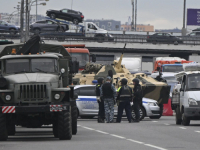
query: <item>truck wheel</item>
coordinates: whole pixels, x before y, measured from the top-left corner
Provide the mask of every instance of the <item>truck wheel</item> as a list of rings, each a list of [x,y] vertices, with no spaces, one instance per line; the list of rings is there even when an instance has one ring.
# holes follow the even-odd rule
[[[101,35],[100,35],[96,36],[96,38],[98,43],[103,43],[104,39],[105,40],[103,36]]]
[[[58,119],[57,117],[58,121],[57,119],[58,125],[58,138],[61,140],[71,140],[72,136],[72,132],[71,119],[71,110],[68,112],[64,111],[62,112],[58,112]]]
[[[56,15],[53,13],[51,14],[50,15],[51,20],[52,19],[56,19]]]
[[[0,114],[0,141],[6,141],[8,137],[6,126],[6,115],[4,114]]]
[[[78,116],[77,109],[76,102],[77,101],[71,103],[71,111],[72,125],[72,134],[75,135],[76,135],[77,131],[77,114]]]
[[[182,125],[187,126],[191,125],[190,124],[190,119],[183,114],[185,113],[182,113]]]
[[[13,123],[9,124],[7,127],[7,131],[8,135],[15,135],[16,130],[15,129],[15,124]]]
[[[53,125],[53,133],[55,138],[58,138],[58,125],[56,121]]]
[[[78,25],[79,22],[78,19],[73,19],[73,23],[76,25]]]
[[[179,106],[178,106],[175,111],[176,111],[176,123],[177,125],[181,125],[182,121],[182,118]]]

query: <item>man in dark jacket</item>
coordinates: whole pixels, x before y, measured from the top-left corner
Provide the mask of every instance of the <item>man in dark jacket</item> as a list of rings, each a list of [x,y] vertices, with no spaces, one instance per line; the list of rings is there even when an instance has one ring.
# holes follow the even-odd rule
[[[140,120],[140,114],[139,109],[140,111],[140,106],[142,103],[142,97],[143,97],[141,85],[140,86],[139,81],[138,79],[134,79],[132,80],[134,85],[133,92],[133,105],[134,103],[133,108],[136,116],[134,122],[139,122]]]
[[[118,109],[118,113],[116,122],[119,123],[121,122],[122,114],[123,114],[123,110],[125,109],[127,118],[130,124],[131,122],[131,107],[130,103],[132,100],[132,90],[127,84],[127,79],[123,78],[125,79],[123,79],[119,82],[121,82],[121,87],[119,87],[118,91],[117,89],[118,94],[117,101],[119,102]]]
[[[99,105],[98,119],[98,123],[104,123],[105,116],[104,103],[103,99],[101,99],[100,95],[100,91],[103,83],[104,81],[104,79],[102,78],[98,78],[98,84],[96,86],[96,93],[97,101]]]

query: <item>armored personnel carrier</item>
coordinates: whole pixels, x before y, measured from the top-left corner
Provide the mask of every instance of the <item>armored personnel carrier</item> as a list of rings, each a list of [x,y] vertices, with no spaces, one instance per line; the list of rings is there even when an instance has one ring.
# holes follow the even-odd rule
[[[70,86],[72,81],[72,74],[78,72],[77,62],[72,62],[70,54],[65,49],[63,46],[58,45],[40,44],[39,42],[40,38],[36,36],[25,44],[16,44],[4,45],[0,47],[0,64],[1,69],[0,76],[0,141],[7,140],[8,136],[15,134],[15,125],[20,125],[20,126],[36,128],[45,125],[53,124],[53,135],[61,140],[70,140],[73,134],[77,134],[77,110],[74,92],[74,87]]]
[[[122,63],[123,55],[125,54],[122,54],[119,60],[120,61],[117,61],[115,60],[112,65],[106,65],[99,67],[99,65],[96,67],[100,69],[97,71],[93,67],[92,71],[83,71],[83,73],[79,73],[74,76],[73,79],[73,84],[78,85],[89,85],[93,84],[93,81],[98,79],[100,77],[106,78],[107,76],[111,76],[113,79],[113,83],[117,89],[120,85],[120,81],[122,78],[126,78],[128,80],[128,84],[130,87],[134,87],[132,80],[137,77],[140,81],[141,86],[142,84],[143,94],[145,98],[148,98],[153,99],[158,101],[159,104],[163,104],[168,103],[168,101],[170,90],[170,86],[168,85],[164,82],[160,82],[149,76],[148,76],[144,73],[137,73],[132,75],[129,70],[125,68],[126,67],[120,63]],[[97,72],[93,72],[94,69]]]

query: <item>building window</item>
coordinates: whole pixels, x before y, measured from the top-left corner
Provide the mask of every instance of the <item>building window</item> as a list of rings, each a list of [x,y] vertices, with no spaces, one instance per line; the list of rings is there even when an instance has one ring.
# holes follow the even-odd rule
[[[99,28],[99,22],[95,22],[95,23]]]
[[[111,27],[112,25],[112,23],[110,22],[108,22],[108,27]]]
[[[122,28],[121,26],[121,30],[124,30],[123,26]]]
[[[102,25],[102,29],[105,29],[105,25]]]

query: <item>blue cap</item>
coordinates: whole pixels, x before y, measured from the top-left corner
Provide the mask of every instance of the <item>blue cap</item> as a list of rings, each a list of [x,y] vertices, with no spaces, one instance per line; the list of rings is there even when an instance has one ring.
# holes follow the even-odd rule
[[[99,82],[97,80],[93,80],[92,82],[93,84],[97,84]]]

